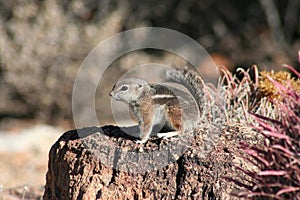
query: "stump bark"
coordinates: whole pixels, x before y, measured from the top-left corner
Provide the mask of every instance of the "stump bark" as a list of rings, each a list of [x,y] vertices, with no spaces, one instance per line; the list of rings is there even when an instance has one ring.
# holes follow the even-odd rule
[[[233,163],[239,159],[239,163],[243,163],[241,154],[236,145],[239,131],[227,138],[225,129],[217,143],[208,152],[204,154],[203,137],[200,133],[187,137],[186,141],[176,137],[165,140],[154,138],[150,140],[145,144],[136,144],[133,139],[118,127],[111,126],[93,127],[69,131],[63,134],[50,150],[49,155],[48,171],[46,177],[46,184],[43,199],[166,199],[234,199],[229,193],[236,192],[241,188],[225,180],[222,176],[235,176],[236,172],[233,168]]]

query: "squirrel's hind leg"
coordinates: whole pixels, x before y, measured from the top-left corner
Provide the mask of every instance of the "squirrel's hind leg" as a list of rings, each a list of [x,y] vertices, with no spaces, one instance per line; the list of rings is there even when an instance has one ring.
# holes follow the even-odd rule
[[[161,133],[157,133],[157,136],[160,138],[166,139],[172,137],[179,135],[181,133],[178,131],[170,131],[172,132]]]

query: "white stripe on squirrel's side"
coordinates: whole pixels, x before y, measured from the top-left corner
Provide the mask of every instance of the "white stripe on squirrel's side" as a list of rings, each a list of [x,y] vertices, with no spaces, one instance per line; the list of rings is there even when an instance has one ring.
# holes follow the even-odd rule
[[[167,98],[175,98],[175,96],[170,94],[158,94],[154,95],[150,98],[154,99]]]

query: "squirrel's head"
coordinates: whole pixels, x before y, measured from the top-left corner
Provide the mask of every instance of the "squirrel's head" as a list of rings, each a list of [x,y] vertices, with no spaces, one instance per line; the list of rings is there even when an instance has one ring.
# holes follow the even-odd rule
[[[136,79],[132,78],[130,79],[124,79],[117,82],[112,89],[109,94],[110,96],[116,100],[121,101],[123,101],[127,103],[133,102],[138,100],[141,95],[147,91],[150,90],[150,87],[147,82],[141,79]]]

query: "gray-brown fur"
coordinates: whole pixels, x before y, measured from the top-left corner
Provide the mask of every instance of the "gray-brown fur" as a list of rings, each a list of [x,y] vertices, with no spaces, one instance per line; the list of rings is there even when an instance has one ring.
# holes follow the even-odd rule
[[[196,72],[185,69],[170,69],[166,71],[167,82],[168,81],[175,82],[184,85],[191,93],[196,101],[200,111],[201,112],[203,111],[203,107],[201,106],[205,105],[204,100],[204,87],[206,86],[200,74]]]

